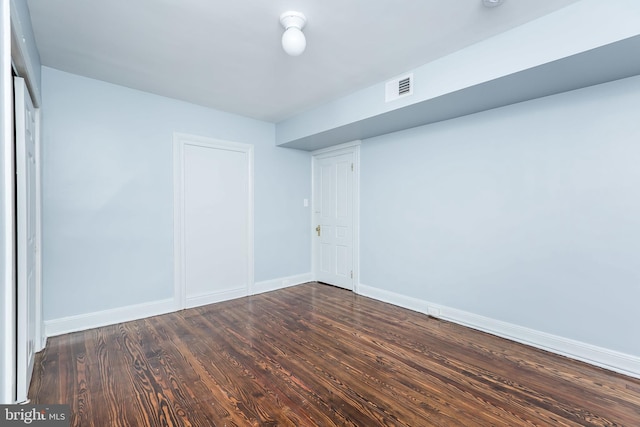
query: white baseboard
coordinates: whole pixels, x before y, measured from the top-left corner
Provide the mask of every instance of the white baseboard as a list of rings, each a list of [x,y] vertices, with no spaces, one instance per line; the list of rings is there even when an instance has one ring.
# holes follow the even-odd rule
[[[574,359],[578,360],[636,378],[640,378],[640,357],[635,356],[535,330],[468,312],[440,305],[377,288],[359,284],[357,289],[359,294],[375,299],[475,329]]]
[[[285,288],[309,282],[313,280],[312,272],[303,274],[285,277],[281,278],[258,282],[254,284],[251,294],[253,295]]]
[[[188,297],[185,304],[187,309],[229,300],[243,297],[247,296],[247,289],[244,287],[240,288],[232,289],[219,292],[210,293],[196,296]]]
[[[144,318],[177,311],[176,303],[173,298],[168,299],[96,312],[83,314],[45,321],[44,326],[43,349],[47,337],[60,335]],[[251,290],[251,294],[257,294],[280,289],[312,281],[312,273],[302,274],[264,281],[255,283]],[[241,288],[188,298],[185,306],[189,308],[247,296],[246,288]]]
[[[141,319],[147,317],[174,312],[176,308],[175,303],[173,298],[169,299],[106,310],[45,321],[45,335],[49,337],[118,323]]]
[[[43,333],[41,337],[41,340],[39,348],[35,351],[38,352],[39,352],[46,348],[47,341],[47,337],[46,333]]]

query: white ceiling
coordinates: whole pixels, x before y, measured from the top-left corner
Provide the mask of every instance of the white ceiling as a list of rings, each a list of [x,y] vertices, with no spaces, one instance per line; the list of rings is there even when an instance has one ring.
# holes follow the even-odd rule
[[[111,0],[28,0],[36,40],[43,65],[69,72],[270,122],[278,122],[310,108],[403,73],[440,57],[549,13],[579,0],[507,0],[498,8],[484,8],[481,0]],[[302,11],[307,17],[307,51],[298,57],[288,57],[280,47],[281,28],[278,17],[286,10]]]

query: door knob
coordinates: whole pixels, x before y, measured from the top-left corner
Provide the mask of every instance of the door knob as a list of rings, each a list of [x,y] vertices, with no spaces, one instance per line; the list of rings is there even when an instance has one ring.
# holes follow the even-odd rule
[[[321,232],[321,227],[319,224],[315,229],[317,233],[318,236],[320,236]]]

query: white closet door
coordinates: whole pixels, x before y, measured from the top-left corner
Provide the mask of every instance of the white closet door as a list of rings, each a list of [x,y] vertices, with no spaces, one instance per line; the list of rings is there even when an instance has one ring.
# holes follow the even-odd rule
[[[36,324],[39,319],[36,311],[37,301],[36,279],[37,275],[37,182],[36,131],[36,112],[23,79],[15,78],[16,169],[17,203],[17,254],[18,268],[17,287],[17,402],[26,401],[32,373],[36,346]]]
[[[182,282],[183,306],[187,308],[226,300],[247,295],[253,282],[253,235],[252,146],[188,136],[177,136],[177,148],[180,158],[180,188],[182,193],[179,197],[181,224],[178,238],[181,242],[180,254],[181,262],[179,267]]]

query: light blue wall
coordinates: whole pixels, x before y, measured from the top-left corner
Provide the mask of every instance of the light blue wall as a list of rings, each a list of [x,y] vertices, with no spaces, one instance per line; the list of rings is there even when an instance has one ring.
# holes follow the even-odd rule
[[[361,154],[361,280],[363,284],[625,353],[640,355],[640,339],[636,339],[640,316],[638,305],[640,298],[640,119],[640,76],[370,139],[363,142]]]
[[[74,75],[44,67],[42,74],[43,96],[43,273],[44,320],[48,320],[170,298],[173,292],[173,197],[172,144],[173,132],[180,132],[255,145],[255,280],[260,281],[310,272],[309,208],[303,208],[302,199],[310,197],[310,153],[274,147],[274,125]]]

